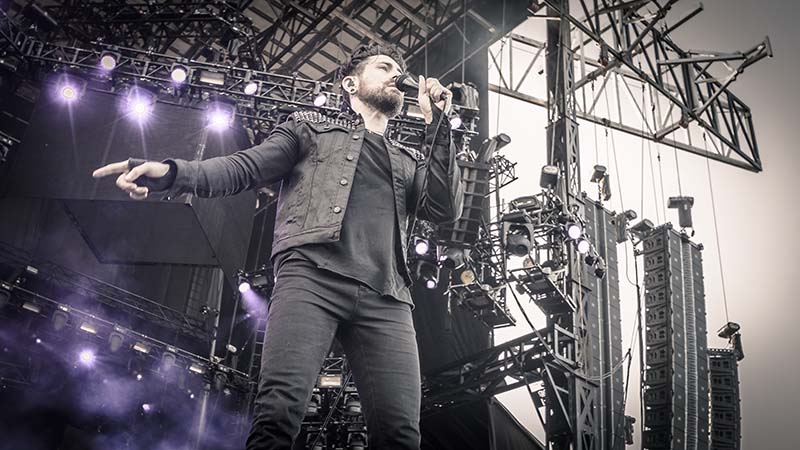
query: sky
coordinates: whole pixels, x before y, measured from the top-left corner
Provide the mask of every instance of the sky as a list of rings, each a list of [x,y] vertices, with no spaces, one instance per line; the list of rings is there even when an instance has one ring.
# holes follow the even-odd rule
[[[795,381],[800,370],[800,360],[794,351],[800,343],[794,326],[800,314],[793,283],[800,274],[796,264],[800,245],[793,235],[800,227],[795,179],[800,168],[800,155],[795,148],[800,139],[796,105],[800,105],[800,91],[792,85],[800,70],[798,51],[800,32],[794,23],[800,15],[800,3],[789,0],[705,0],[703,12],[671,34],[674,41],[683,48],[731,52],[749,50],[769,35],[774,55],[744,70],[730,89],[751,108],[764,171],[755,173],[680,151],[675,159],[674,149],[608,129],[580,121],[580,141],[583,190],[596,197],[588,180],[594,163],[606,164],[613,178],[613,198],[605,205],[612,210],[633,209],[640,217],[677,223],[677,210],[665,209],[666,196],[693,195],[694,242],[703,243],[704,277],[710,347],[725,347],[728,342],[716,336],[716,331],[727,322],[723,300],[723,277],[729,320],[741,323],[745,358],[739,366],[742,407],[742,448],[795,449],[794,412],[800,397],[800,388]],[[504,201],[538,192],[538,173],[546,161],[545,144],[546,110],[490,92],[488,117],[491,133],[505,132],[513,140],[501,153],[516,163],[519,179],[501,191]],[[630,346],[636,312],[636,293],[624,274],[634,280],[632,246],[618,246],[622,310],[623,352]],[[536,435],[543,436],[529,399],[523,391],[514,391],[498,397]],[[639,418],[638,350],[635,350],[626,413]],[[531,332],[514,305],[510,305],[519,325],[496,332],[496,344]],[[543,40],[544,21],[531,18],[515,32]],[[521,90],[543,95],[545,76],[536,74],[540,61]],[[699,3],[682,0],[666,18],[673,22]],[[524,304],[538,328],[546,323],[534,304]],[[515,52],[517,78],[530,58]],[[627,125],[641,127],[641,119],[623,110]],[[650,174],[663,174],[663,197],[659,184]],[[490,70],[490,83],[499,83],[496,70]],[[603,101],[597,106],[600,115],[608,111]],[[610,109],[612,119],[617,117],[612,98]],[[716,211],[719,245],[713,223]],[[641,445],[637,431],[635,449]],[[491,47],[497,53],[500,42]],[[654,158],[660,152],[661,162]]]

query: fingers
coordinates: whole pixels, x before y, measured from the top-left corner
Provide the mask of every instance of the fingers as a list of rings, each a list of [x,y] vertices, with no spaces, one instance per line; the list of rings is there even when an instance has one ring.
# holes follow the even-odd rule
[[[147,163],[136,166],[125,174],[125,181],[131,182],[137,179],[141,176],[144,175],[148,168]]]
[[[146,198],[149,192],[148,187],[139,186],[127,180],[127,174],[122,173],[117,179],[116,182],[116,186],[122,190],[128,192],[130,197],[139,200]]]
[[[122,162],[113,163],[99,168],[95,170],[92,174],[92,178],[99,178],[107,176],[112,174],[121,173],[125,172],[128,168],[128,161],[120,161]]]

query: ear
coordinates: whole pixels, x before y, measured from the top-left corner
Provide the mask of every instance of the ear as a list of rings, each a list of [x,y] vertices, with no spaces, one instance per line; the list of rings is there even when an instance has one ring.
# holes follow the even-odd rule
[[[347,76],[342,79],[341,84],[342,89],[348,92],[352,91],[358,87],[358,79],[353,76]]]

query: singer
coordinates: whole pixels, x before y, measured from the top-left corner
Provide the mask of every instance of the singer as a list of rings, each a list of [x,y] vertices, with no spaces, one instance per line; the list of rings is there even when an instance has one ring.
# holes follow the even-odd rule
[[[349,116],[332,118],[315,111],[295,112],[260,145],[227,156],[200,161],[170,159],[160,162],[131,159],[102,166],[92,174],[97,178],[119,173],[116,184],[134,199],[143,200],[152,192],[165,191],[167,199],[187,192],[204,197],[231,195],[282,180],[271,256],[277,277],[270,304],[253,425],[247,443],[247,450],[290,449],[297,435],[320,368],[335,336],[341,343],[348,357],[363,406],[371,449],[418,449],[420,444],[419,421],[421,395],[418,351],[412,319],[411,278],[406,264],[407,226],[410,216],[443,224],[456,220],[462,211],[463,193],[449,126],[443,118],[450,106],[451,93],[434,78],[418,77],[418,100],[427,125],[425,140],[427,153],[398,144],[385,136],[388,120],[400,112],[406,90],[415,89],[414,83],[395,84],[407,68],[398,50],[373,45],[358,47],[338,71],[343,95],[351,111]]]

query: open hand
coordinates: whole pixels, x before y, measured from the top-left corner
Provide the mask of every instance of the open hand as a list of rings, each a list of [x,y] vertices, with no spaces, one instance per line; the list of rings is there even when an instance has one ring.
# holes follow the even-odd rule
[[[100,178],[114,174],[120,174],[116,180],[116,186],[122,190],[128,193],[131,198],[137,200],[143,200],[147,198],[149,191],[147,187],[137,185],[135,182],[139,177],[144,176],[151,178],[160,178],[166,175],[171,167],[167,164],[151,161],[141,164],[131,168],[128,160],[106,165],[95,170],[92,174],[92,178]]]

